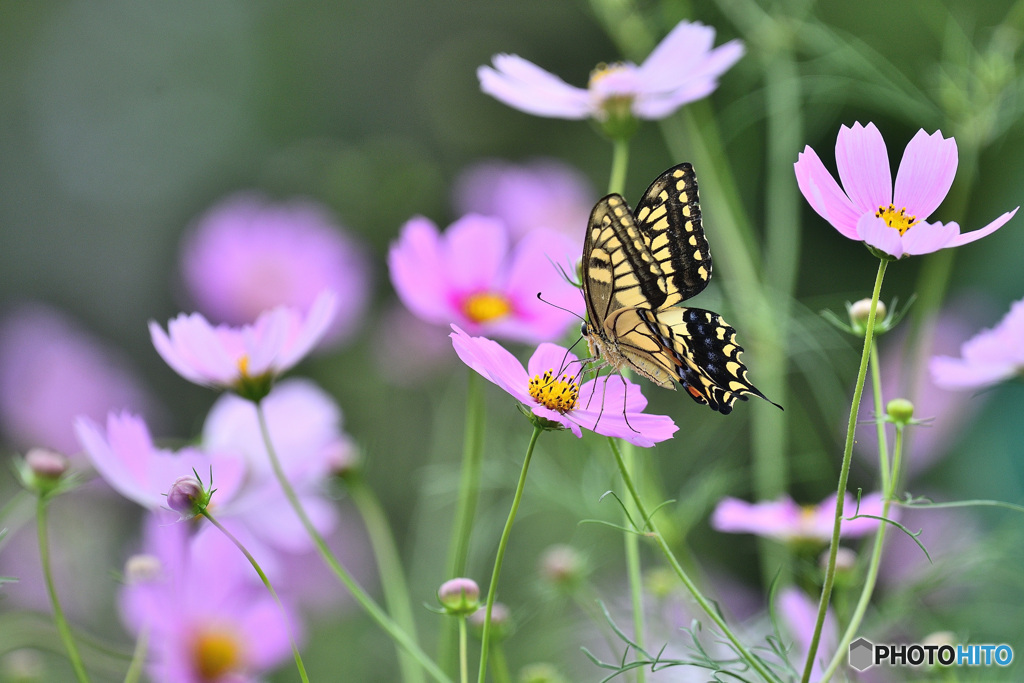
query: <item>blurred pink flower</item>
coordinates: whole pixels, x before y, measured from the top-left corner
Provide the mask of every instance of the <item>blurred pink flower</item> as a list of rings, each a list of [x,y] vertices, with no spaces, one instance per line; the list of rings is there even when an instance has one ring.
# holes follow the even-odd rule
[[[454,323],[470,330],[516,341],[535,342],[554,339],[561,335],[574,320],[573,315],[555,306],[582,313],[582,299],[577,288],[565,280],[555,264],[561,265],[573,273],[581,246],[561,233],[540,229],[532,231],[510,250],[507,229],[498,219],[471,214],[459,219],[442,236],[434,223],[423,217],[413,218],[404,225],[399,240],[391,245],[388,261],[392,282],[399,297],[409,310],[425,321],[442,325]],[[546,301],[537,300],[538,292]]]
[[[453,361],[447,329],[418,318],[402,305],[394,303],[379,316],[373,335],[372,349],[378,372],[389,383],[404,386],[410,386],[449,369]]]
[[[597,198],[587,178],[577,170],[555,159],[544,158],[517,164],[495,159],[481,162],[465,169],[456,180],[453,194],[456,212],[460,215],[472,213],[493,216],[505,222],[513,239],[517,241],[534,229],[545,228],[561,232],[581,244],[592,208]]]
[[[797,671],[802,671],[812,639],[818,611],[818,602],[797,588],[790,586],[781,589],[776,597],[774,612],[793,642],[789,657],[789,661]],[[819,680],[822,673],[834,651],[839,637],[838,623],[832,609],[828,608],[823,626],[816,657],[812,669],[812,680]]]
[[[550,343],[541,343],[531,357],[526,368],[510,353],[494,341],[483,337],[472,337],[453,324],[451,337],[456,351],[462,361],[485,378],[503,389],[529,408],[537,416],[563,425],[578,437],[582,436],[581,427],[603,435],[621,438],[638,446],[647,447],[670,438],[678,428],[669,417],[642,413],[647,403],[639,386],[620,377],[603,376],[579,385],[578,379],[565,374],[558,376],[562,369],[579,365],[578,359],[564,348]]]
[[[946,389],[979,389],[1020,375],[1024,369],[1024,299],[1014,303],[1008,312],[994,328],[983,330],[964,343],[961,348],[961,357],[957,358],[943,355],[935,356],[930,360],[931,375],[936,385]]]
[[[84,415],[96,420],[103,419],[110,410],[129,409],[147,413],[152,412],[153,402],[120,354],[108,348],[60,311],[40,304],[26,304],[9,312],[0,323],[0,426],[11,445],[23,449],[41,445],[73,456],[79,448],[73,425],[77,416]]]
[[[121,605],[124,620],[134,634],[148,633],[150,657],[147,672],[155,683],[239,683],[262,680],[262,674],[285,662],[290,656],[289,628],[296,639],[300,639],[299,624],[285,594],[281,595],[286,611],[281,611],[264,587],[250,580],[254,571],[239,551],[217,529],[209,528],[193,537],[190,525],[172,523],[172,516],[154,514],[146,521],[142,552],[157,559],[155,570],[128,582],[122,590]]]
[[[333,220],[326,208],[310,200],[299,199],[276,204],[254,192],[229,196],[202,215],[182,243],[181,266],[185,287],[199,310],[216,323],[241,325],[256,319],[261,312],[283,305],[307,314],[320,293],[327,288],[342,295],[334,320],[325,333],[322,345],[337,344],[351,336],[357,329],[367,308],[370,292],[370,266],[363,246]]]
[[[772,501],[749,503],[729,496],[720,501],[712,515],[711,526],[720,532],[733,533],[749,533],[786,542],[828,542],[831,538],[835,517],[836,496],[834,494],[818,505],[799,506],[787,495]],[[859,508],[854,497],[848,493],[844,503],[844,518],[841,528],[841,535],[845,537],[859,537],[875,531],[879,523],[876,519],[865,517],[849,520],[854,514],[882,516],[882,496],[876,493],[862,496]]]
[[[954,138],[944,139],[939,131],[929,136],[921,129],[907,145],[893,186],[886,145],[878,129],[870,122],[866,127],[856,122],[852,128],[841,126],[836,145],[836,160],[842,188],[836,182],[812,148],[806,146],[794,166],[799,188],[814,210],[846,237],[860,241],[897,259],[907,255],[918,255],[967,244],[990,234],[1006,223],[1018,209],[1005,213],[983,228],[962,235],[957,223],[930,223],[925,220],[935,211],[950,189],[958,164],[957,146]]]
[[[337,296],[329,289],[318,295],[307,315],[303,315],[294,309],[282,306],[262,313],[253,324],[240,327],[213,326],[200,314],[181,314],[169,322],[167,334],[155,321],[150,321],[149,327],[153,343],[161,357],[182,377],[197,384],[234,390],[256,399],[263,396],[249,396],[255,385],[265,394],[265,384],[300,361],[321,339],[331,322],[337,305]]]
[[[669,33],[640,66],[627,62],[616,63],[600,67],[592,72],[587,89],[575,87],[517,55],[500,54],[493,57],[494,67],[480,66],[477,71],[482,91],[510,106],[533,115],[570,119],[594,118],[602,121],[607,117],[609,104],[625,103],[636,118],[661,120],[685,104],[705,97],[717,88],[717,79],[744,55],[744,45],[736,39],[713,49],[715,29],[701,24],[682,21]]]
[[[242,460],[233,454],[222,452],[207,454],[191,447],[175,452],[155,447],[146,424],[141,418],[128,412],[118,413],[111,412],[108,417],[105,431],[89,418],[82,417],[75,421],[75,429],[82,448],[97,471],[111,487],[123,496],[151,510],[166,506],[166,495],[175,481],[182,476],[192,475],[194,469],[207,485],[212,472],[214,489],[213,502],[219,505],[231,500],[238,492],[245,475],[245,466]]]

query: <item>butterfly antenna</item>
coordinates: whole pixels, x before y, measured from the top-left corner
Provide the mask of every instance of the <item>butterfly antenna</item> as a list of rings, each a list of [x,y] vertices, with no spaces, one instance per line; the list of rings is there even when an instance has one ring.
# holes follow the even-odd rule
[[[574,311],[568,309],[553,303],[543,298],[542,293],[538,291],[537,297],[541,302],[570,314],[578,319],[582,322],[586,322],[586,319]]]

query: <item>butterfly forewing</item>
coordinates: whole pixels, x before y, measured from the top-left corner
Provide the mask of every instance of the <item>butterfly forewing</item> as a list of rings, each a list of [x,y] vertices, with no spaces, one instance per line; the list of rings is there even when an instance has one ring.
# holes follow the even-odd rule
[[[638,229],[645,237],[654,261],[669,281],[666,300],[654,309],[675,305],[698,294],[707,286],[712,274],[712,261],[709,245],[704,235],[696,177],[691,164],[683,163],[666,171],[652,183],[637,206],[635,214]]]

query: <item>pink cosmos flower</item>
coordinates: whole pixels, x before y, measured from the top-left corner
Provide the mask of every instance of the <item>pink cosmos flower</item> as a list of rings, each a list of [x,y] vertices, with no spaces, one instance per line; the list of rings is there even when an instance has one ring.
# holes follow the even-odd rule
[[[154,403],[130,368],[126,359],[91,335],[65,313],[40,304],[26,304],[13,309],[0,324],[0,427],[10,443],[21,448],[44,446],[71,455],[79,449],[73,426],[76,416],[84,415],[96,420],[104,419],[109,411],[127,409],[152,414]]]
[[[541,228],[553,229],[570,237],[577,244],[581,244],[591,210],[597,198],[588,180],[577,170],[555,159],[541,158],[518,164],[495,159],[481,162],[464,170],[456,180],[453,194],[456,212],[461,215],[471,213],[493,216],[505,222],[513,239],[520,239],[533,230]]]
[[[451,336],[455,350],[464,363],[488,380],[502,388],[525,405],[537,416],[560,424],[569,429],[578,437],[582,436],[581,427],[606,436],[621,438],[638,446],[647,447],[670,438],[678,428],[669,417],[642,413],[647,403],[638,386],[619,376],[604,376],[579,384],[577,379],[566,374],[558,375],[562,368],[579,367],[579,360],[564,348],[550,343],[541,343],[531,357],[526,368],[510,353],[494,341],[483,337],[472,337],[453,324]]]
[[[818,603],[801,590],[791,586],[779,590],[774,607],[775,612],[793,643],[789,658],[790,663],[800,672],[804,666],[817,619]],[[830,606],[827,611],[820,638],[820,642],[812,669],[812,680],[819,680],[838,641],[838,622]]]
[[[1020,375],[1024,368],[1024,299],[1014,303],[1007,314],[994,328],[983,330],[961,346],[961,358],[946,356],[934,356],[929,365],[932,377],[938,386],[948,389],[976,389],[995,384]]]
[[[326,208],[310,200],[298,199],[275,204],[254,192],[229,196],[202,215],[182,243],[181,268],[185,287],[200,311],[218,323],[241,325],[256,319],[261,312],[283,305],[307,313],[321,291],[327,289],[344,294],[332,323],[324,334],[323,344],[336,344],[351,336],[357,329],[367,306],[370,292],[370,267],[363,247],[331,218]]]
[[[528,342],[546,341],[559,337],[574,320],[573,314],[555,307],[559,306],[582,314],[582,302],[578,289],[566,281],[554,263],[568,268],[579,259],[580,245],[562,234],[540,229],[531,232],[511,250],[506,227],[497,219],[471,214],[459,219],[442,236],[434,223],[422,216],[405,223],[398,241],[391,246],[388,261],[392,283],[401,300],[411,312],[427,322],[444,325],[455,323],[475,333],[482,332],[507,339]],[[539,292],[547,302],[537,300]]]
[[[182,377],[197,384],[232,389],[257,400],[263,396],[249,396],[255,385],[265,396],[266,386],[274,377],[295,365],[318,343],[331,323],[337,304],[337,297],[332,291],[326,290],[319,294],[305,317],[294,309],[281,306],[261,314],[254,324],[240,327],[212,326],[200,313],[182,314],[169,322],[167,334],[156,322],[151,321],[149,327],[153,343],[161,357]]]
[[[592,72],[587,89],[575,87],[517,55],[499,54],[493,58],[494,67],[480,66],[477,72],[483,91],[513,108],[539,116],[572,119],[594,118],[605,121],[611,108],[620,109],[624,103],[634,117],[645,119],[662,119],[685,104],[705,97],[716,89],[718,77],[742,57],[745,49],[740,41],[734,40],[713,49],[715,28],[685,21],[678,24],[639,66],[628,62],[617,63],[599,68]]]
[[[956,140],[943,138],[940,130],[930,136],[921,129],[907,145],[893,186],[886,146],[878,129],[870,122],[866,127],[856,122],[852,128],[841,126],[836,145],[836,160],[842,189],[809,145],[798,155],[795,170],[799,188],[814,210],[846,237],[860,241],[897,259],[907,255],[918,255],[967,244],[990,234],[1006,223],[1018,209],[1005,213],[983,228],[962,235],[958,223],[926,222],[943,200],[951,187],[958,163]]]
[[[166,505],[166,495],[177,478],[197,472],[207,484],[212,467],[213,484],[216,489],[212,501],[220,505],[236,496],[245,474],[245,465],[239,457],[223,452],[207,454],[192,448],[186,448],[176,452],[155,447],[146,424],[140,417],[127,412],[109,414],[105,431],[89,418],[82,417],[75,421],[75,430],[82,447],[95,468],[108,484],[123,496],[149,509],[157,509]]]
[[[831,537],[835,516],[836,498],[834,494],[818,505],[799,506],[789,496],[783,496],[774,501],[750,503],[731,497],[724,498],[717,506],[711,518],[711,526],[719,531],[729,533],[749,533],[786,542],[828,542]],[[848,493],[844,505],[844,515],[847,519],[855,514],[882,516],[882,495],[877,493],[862,496],[859,508],[854,497]],[[859,517],[853,520],[843,519],[840,534],[846,537],[858,537],[873,532],[880,522],[868,517]]]
[[[268,672],[290,658],[289,628],[297,639],[301,637],[294,611],[283,594],[285,612],[281,611],[263,586],[250,580],[253,570],[239,551],[217,529],[209,528],[190,538],[192,530],[187,524],[173,524],[173,515],[152,515],[145,524],[143,550],[154,567],[129,581],[121,593],[121,606],[124,620],[132,632],[148,634],[150,659],[146,669],[154,683],[257,683]]]

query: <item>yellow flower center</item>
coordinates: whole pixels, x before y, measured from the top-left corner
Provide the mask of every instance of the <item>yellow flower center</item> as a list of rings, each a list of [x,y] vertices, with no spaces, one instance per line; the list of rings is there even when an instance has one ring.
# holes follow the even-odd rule
[[[893,204],[889,204],[888,207],[879,206],[879,208],[876,212],[876,217],[882,218],[888,226],[898,230],[901,236],[911,227],[918,223],[916,216],[908,215],[905,207],[901,208],[897,211]]]
[[[592,88],[602,79],[613,73],[624,71],[626,67],[623,63],[619,62],[609,64],[599,63],[591,72],[588,83],[588,87]]]
[[[191,650],[194,668],[202,681],[216,681],[226,674],[238,671],[242,665],[242,647],[236,634],[230,631],[216,628],[209,628],[198,633],[193,640]]]
[[[511,304],[506,298],[498,294],[484,292],[469,296],[463,304],[463,309],[468,318],[474,322],[479,323],[487,322],[508,315],[511,310]]]
[[[239,369],[240,375],[243,379],[248,377],[248,370],[249,360],[247,355],[242,355],[238,360],[237,364]]]
[[[531,397],[539,404],[563,414],[573,410],[576,406],[580,386],[568,376],[563,374],[558,380],[554,380],[554,370],[550,369],[541,376],[535,376],[530,380],[528,390]]]

